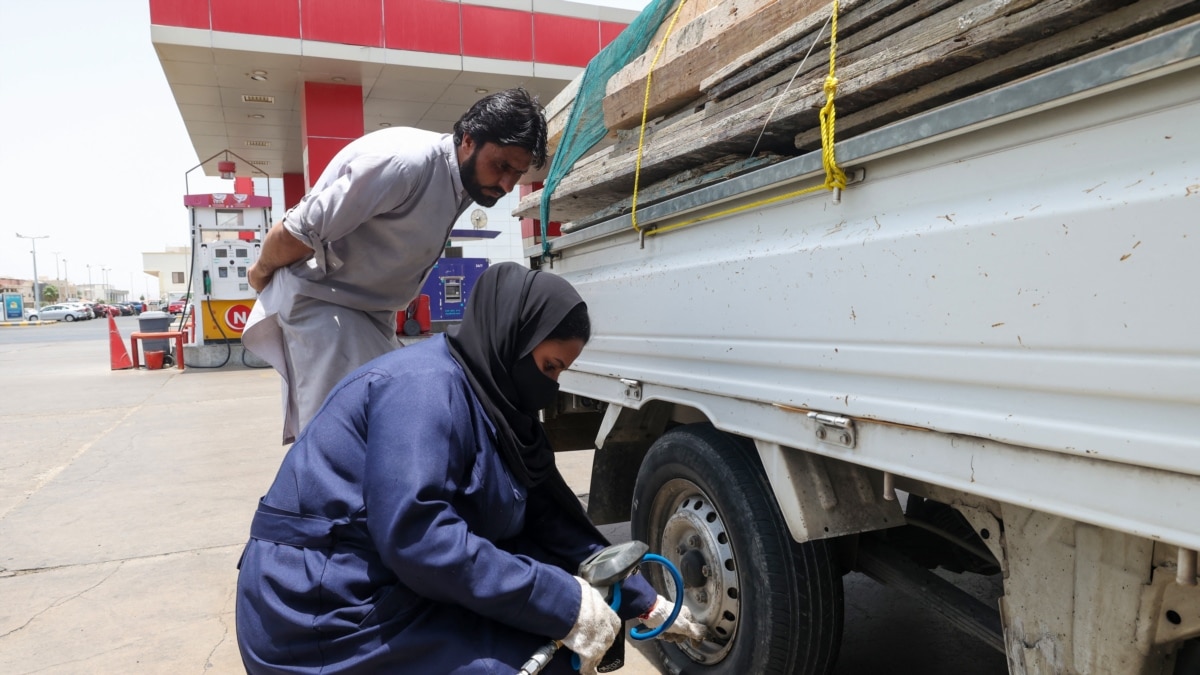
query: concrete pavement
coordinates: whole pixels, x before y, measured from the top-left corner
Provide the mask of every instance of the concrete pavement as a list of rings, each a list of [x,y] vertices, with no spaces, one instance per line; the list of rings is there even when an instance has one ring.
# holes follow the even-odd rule
[[[69,328],[96,334],[86,341],[8,343],[0,335],[0,375],[6,403],[0,411],[0,653],[0,673],[243,673],[233,630],[236,567],[257,499],[268,488],[285,450],[280,444],[280,382],[274,371],[232,366],[215,370],[110,371],[107,328],[98,321]],[[562,460],[575,483],[590,472],[590,453],[571,453]],[[658,673],[632,648],[626,674],[643,675]],[[123,338],[138,325],[130,318],[118,322]]]

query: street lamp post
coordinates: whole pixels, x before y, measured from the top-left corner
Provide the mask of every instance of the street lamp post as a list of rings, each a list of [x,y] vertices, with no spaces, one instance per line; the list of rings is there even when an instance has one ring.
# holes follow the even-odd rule
[[[36,243],[37,239],[49,238],[49,235],[37,236],[23,236],[18,233],[15,235],[19,238],[30,239],[32,246],[33,268],[33,276],[35,312],[40,313],[40,297],[37,268]]]
[[[91,268],[91,264],[84,264],[88,271],[88,286],[89,300],[94,302],[95,298],[94,288],[92,284]]]
[[[111,292],[108,279],[108,272],[111,271],[111,268],[103,267],[102,270],[104,277],[105,304],[111,304]]]
[[[68,260],[64,257],[63,260],[63,279],[65,288],[64,293],[65,299],[69,299],[72,295],[70,291],[69,273],[67,267]]]

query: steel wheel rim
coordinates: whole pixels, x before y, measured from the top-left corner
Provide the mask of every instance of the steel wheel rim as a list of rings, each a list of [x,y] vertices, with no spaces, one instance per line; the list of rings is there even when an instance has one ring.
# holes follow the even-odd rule
[[[741,587],[733,551],[723,519],[705,492],[696,484],[685,479],[673,479],[665,484],[655,497],[654,514],[663,516],[654,520],[663,525],[659,539],[661,554],[682,570],[689,569],[694,573],[684,576],[691,582],[685,586],[685,603],[695,619],[709,627],[711,638],[697,645],[683,640],[678,646],[690,659],[704,665],[712,665],[724,659],[731,650],[740,615]],[[664,597],[675,600],[674,583],[666,583]],[[702,569],[703,583],[695,586],[697,564]],[[665,575],[656,570],[656,578],[661,582]]]

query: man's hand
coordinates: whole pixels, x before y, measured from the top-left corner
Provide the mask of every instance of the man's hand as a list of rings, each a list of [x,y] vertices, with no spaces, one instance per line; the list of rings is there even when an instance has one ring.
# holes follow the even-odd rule
[[[683,640],[702,641],[708,637],[708,627],[696,621],[685,604],[681,609],[675,620],[658,638],[673,642],[679,642]],[[674,603],[663,596],[659,595],[653,607],[644,615],[640,619],[648,628],[656,628],[664,623],[671,613]]]

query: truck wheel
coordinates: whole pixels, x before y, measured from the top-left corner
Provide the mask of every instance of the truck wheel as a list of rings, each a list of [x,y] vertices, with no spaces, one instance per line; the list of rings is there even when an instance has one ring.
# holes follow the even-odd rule
[[[826,674],[832,670],[841,640],[843,613],[843,581],[829,541],[794,542],[773,497],[756,451],[750,443],[719,431],[707,423],[677,427],[659,438],[650,448],[640,468],[635,486],[631,526],[633,538],[647,543],[652,550],[672,561],[680,570],[685,582],[685,602],[695,617],[709,627],[711,638],[700,645],[654,641],[667,672],[742,675],[750,673]],[[674,600],[675,588],[660,565],[646,564],[641,571],[664,596]]]
[[[1174,675],[1194,675],[1200,672],[1200,638],[1194,638],[1184,642],[1176,657],[1176,664],[1174,670]]]

